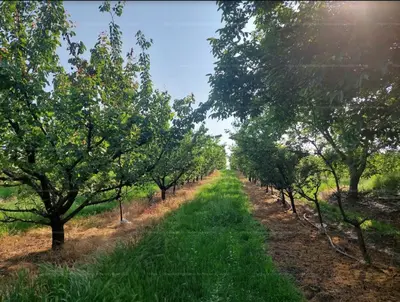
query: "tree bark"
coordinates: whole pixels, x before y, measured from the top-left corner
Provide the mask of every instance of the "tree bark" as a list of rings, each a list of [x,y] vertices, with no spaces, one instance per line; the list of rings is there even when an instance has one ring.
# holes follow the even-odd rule
[[[361,223],[348,218],[344,210],[342,203],[341,192],[340,188],[339,179],[334,168],[324,157],[320,155],[324,160],[329,167],[334,177],[336,186],[336,195],[339,208],[344,221],[352,225],[355,229],[357,234],[359,247],[364,259],[368,263],[372,262],[371,261],[369,254],[368,254],[361,228]],[[366,166],[358,170],[354,169],[354,168],[350,170],[353,172],[358,171],[358,173],[351,174],[351,179],[354,174],[359,175],[358,177],[357,186],[359,180],[362,173]]]
[[[359,171],[350,168],[350,183],[348,195],[349,198],[354,200],[358,199],[358,185],[361,177],[361,173]]]
[[[268,187],[268,186],[267,184],[265,191],[267,194],[269,192]]]
[[[356,225],[354,226],[357,234],[359,247],[363,256],[363,257],[367,264],[371,263],[371,260],[366,247],[362,231],[360,225]]]
[[[281,194],[282,200],[281,198],[283,206],[285,208],[286,208],[286,204],[285,195],[283,190],[281,190]]]
[[[196,179],[197,182],[199,180],[199,176],[197,176]]]
[[[297,213],[296,210],[294,199],[294,198],[292,190],[288,190],[288,194],[290,199],[291,204],[293,213]]]
[[[203,180],[203,175],[201,175],[200,178],[200,180]]]
[[[176,184],[174,184],[173,187],[173,194],[175,194],[176,188]]]
[[[320,224],[322,229],[323,229],[323,220],[321,212],[320,207],[318,200],[314,200],[314,204],[316,205],[318,215]]]
[[[252,180],[251,177],[248,177],[249,182],[253,181]]]
[[[273,191],[273,186],[271,184],[271,194],[272,196],[274,192]]]
[[[165,189],[161,189],[161,196],[162,200],[165,200],[166,198],[166,190]]]
[[[120,221],[124,220],[123,219],[123,213],[122,206],[122,202],[121,198],[119,198],[119,202],[120,214]]]
[[[64,243],[65,238],[64,237],[64,225],[62,222],[60,217],[55,217],[51,220],[52,236],[52,248],[53,250],[57,250],[61,249]]]

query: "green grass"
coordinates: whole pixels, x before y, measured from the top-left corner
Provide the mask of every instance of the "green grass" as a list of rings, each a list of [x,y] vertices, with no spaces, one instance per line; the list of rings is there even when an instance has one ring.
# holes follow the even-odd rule
[[[16,191],[16,188],[12,187],[0,187],[0,199],[6,200],[14,196]]]
[[[400,239],[400,230],[394,226],[388,223],[373,219],[369,219],[363,223],[361,227],[367,232],[375,232],[381,235],[386,236],[395,236]],[[326,200],[320,200],[320,206],[322,215],[329,220],[336,223],[342,223],[343,219],[338,206],[329,204]],[[360,191],[365,190],[370,190],[375,180],[375,177],[371,177],[370,179],[361,179],[359,186]],[[320,186],[319,192],[331,189],[335,187],[334,180],[333,178],[329,178]],[[346,209],[345,210],[346,214],[353,219],[356,218],[360,220],[364,219],[366,217],[361,213]],[[298,199],[312,207],[315,208],[315,204],[304,199],[299,196],[298,195]],[[341,183],[342,186],[348,184],[347,179],[344,179]],[[313,192],[307,192],[311,197]]]
[[[30,223],[15,221],[17,222],[5,223],[0,223],[0,237],[9,234],[16,234],[27,230],[36,227],[42,227],[42,225],[37,225]],[[110,211],[119,206],[119,203],[116,201],[110,202],[86,207],[75,216],[74,219],[77,219]],[[149,190],[156,190],[157,188],[156,184],[151,183],[141,187],[134,187],[128,190],[127,194],[123,197],[123,203],[130,203],[134,199],[145,198]],[[37,216],[29,213],[18,213],[17,217],[22,219],[37,219]],[[16,201],[10,201],[1,203],[1,207],[8,208],[15,208]],[[73,205],[69,211],[73,211],[75,209],[80,205],[83,200],[82,198],[78,197],[76,201]],[[22,202],[29,209],[29,203],[27,200],[26,202]],[[21,207],[21,199],[18,201]],[[0,215],[1,218],[1,212]]]
[[[248,201],[241,188],[241,183],[231,171],[224,171],[219,179],[201,189],[193,201],[182,206],[176,211],[170,214],[159,224],[150,231],[146,235],[136,246],[128,245],[119,245],[112,254],[100,256],[94,264],[87,264],[74,269],[60,268],[49,266],[42,267],[39,275],[31,284],[23,273],[6,296],[5,301],[192,301],[303,301],[302,297],[291,281],[277,273],[271,259],[266,253],[264,247],[265,233],[263,227],[251,217]]]
[[[400,240],[400,230],[391,224],[382,222],[374,219],[369,219],[364,222],[361,226],[361,228],[368,232],[376,232],[381,235],[388,236],[397,236]],[[343,221],[340,211],[338,206],[328,204],[326,201],[320,201],[320,206],[322,215],[329,220],[338,223],[342,223]],[[345,209],[346,214],[351,218],[356,218],[360,220],[364,219],[366,216],[357,212]],[[315,208],[314,202],[303,201],[312,207]]]

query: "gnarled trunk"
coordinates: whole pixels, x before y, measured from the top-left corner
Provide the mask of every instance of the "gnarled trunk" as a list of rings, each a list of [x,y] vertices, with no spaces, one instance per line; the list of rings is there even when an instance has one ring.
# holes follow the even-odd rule
[[[161,189],[161,196],[162,200],[165,200],[166,198],[166,189],[162,188],[164,189]]]
[[[65,238],[64,237],[64,224],[59,216],[58,216],[51,218],[52,238],[52,248],[53,250],[57,250],[61,249],[64,243]]]

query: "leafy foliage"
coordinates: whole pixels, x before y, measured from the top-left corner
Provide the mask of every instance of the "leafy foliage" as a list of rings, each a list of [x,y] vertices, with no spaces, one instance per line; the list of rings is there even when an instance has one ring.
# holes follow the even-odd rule
[[[191,162],[185,148],[194,148],[191,132],[195,125],[192,109],[193,95],[173,103],[174,117],[169,103],[171,98],[166,92],[154,91],[150,73],[150,58],[147,52],[153,41],[146,39],[140,30],[136,35],[139,56],[135,58],[133,48],[125,57],[122,52],[122,33],[115,19],[123,13],[123,2],[112,4],[108,0],[99,6],[100,12],[110,14],[109,32],[101,33],[86,59],[86,47],[82,41],[74,41],[75,33],[61,2],[4,2],[0,4],[1,19],[0,24],[0,79],[0,138],[2,142],[0,153],[0,185],[5,187],[22,186],[27,188],[23,193],[30,196],[30,202],[16,202],[15,206],[0,208],[3,222],[28,222],[50,225],[53,231],[53,248],[60,246],[64,240],[63,226],[85,207],[120,199],[122,188],[140,182],[152,171],[160,177],[159,168],[165,167],[164,176],[172,177]],[[61,44],[61,39],[65,40],[69,54],[69,70],[63,69],[56,51]],[[196,122],[202,117],[196,114]]]
[[[358,183],[370,156],[381,149],[398,147],[400,130],[399,125],[400,116],[399,89],[398,81],[399,77],[398,34],[395,23],[400,15],[400,7],[397,3],[333,2],[269,2],[247,1],[243,3],[220,1],[219,5],[226,25],[218,31],[220,37],[210,39],[214,55],[217,59],[214,74],[210,75],[211,92],[209,100],[202,106],[215,109],[214,116],[225,117],[232,114],[241,119],[268,114],[285,129],[300,125],[303,132],[318,133],[330,146],[348,168],[350,176],[350,193],[356,198],[358,190]],[[250,33],[244,30],[246,24],[254,19],[256,29]]]

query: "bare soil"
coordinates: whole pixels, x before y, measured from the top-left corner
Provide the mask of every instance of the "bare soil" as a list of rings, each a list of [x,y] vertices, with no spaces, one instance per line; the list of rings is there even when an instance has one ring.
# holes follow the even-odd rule
[[[391,261],[388,255],[375,250],[370,251],[371,257],[375,266],[368,266],[346,257],[334,251],[329,244],[327,237],[314,228],[283,208],[281,203],[276,203],[277,197],[266,193],[264,189],[241,178],[245,192],[249,195],[253,209],[253,216],[261,222],[268,230],[269,234],[266,242],[268,251],[279,270],[293,278],[298,286],[303,292],[308,301],[383,301],[388,302],[400,301],[400,269],[390,265]],[[348,253],[361,259],[356,242],[347,239],[340,231],[330,230],[330,234],[334,242]],[[314,217],[310,209],[298,204],[297,210],[301,218],[305,212],[310,217]]]
[[[175,195],[168,191],[166,200],[162,201],[158,193],[151,205],[142,201],[135,200],[124,206],[124,218],[131,222],[126,224],[120,224],[119,208],[111,211],[88,217],[73,220],[65,226],[65,244],[62,251],[57,252],[51,251],[51,228],[36,228],[20,234],[0,238],[0,279],[7,276],[11,277],[12,273],[22,268],[27,268],[32,273],[36,272],[39,264],[43,263],[66,264],[70,266],[79,261],[90,261],[95,253],[104,253],[112,250],[119,241],[135,243],[139,240],[145,229],[150,227],[168,213],[178,208],[184,203],[192,199],[200,186],[208,183],[219,174],[218,170],[201,181],[194,183],[188,183],[176,190]]]

